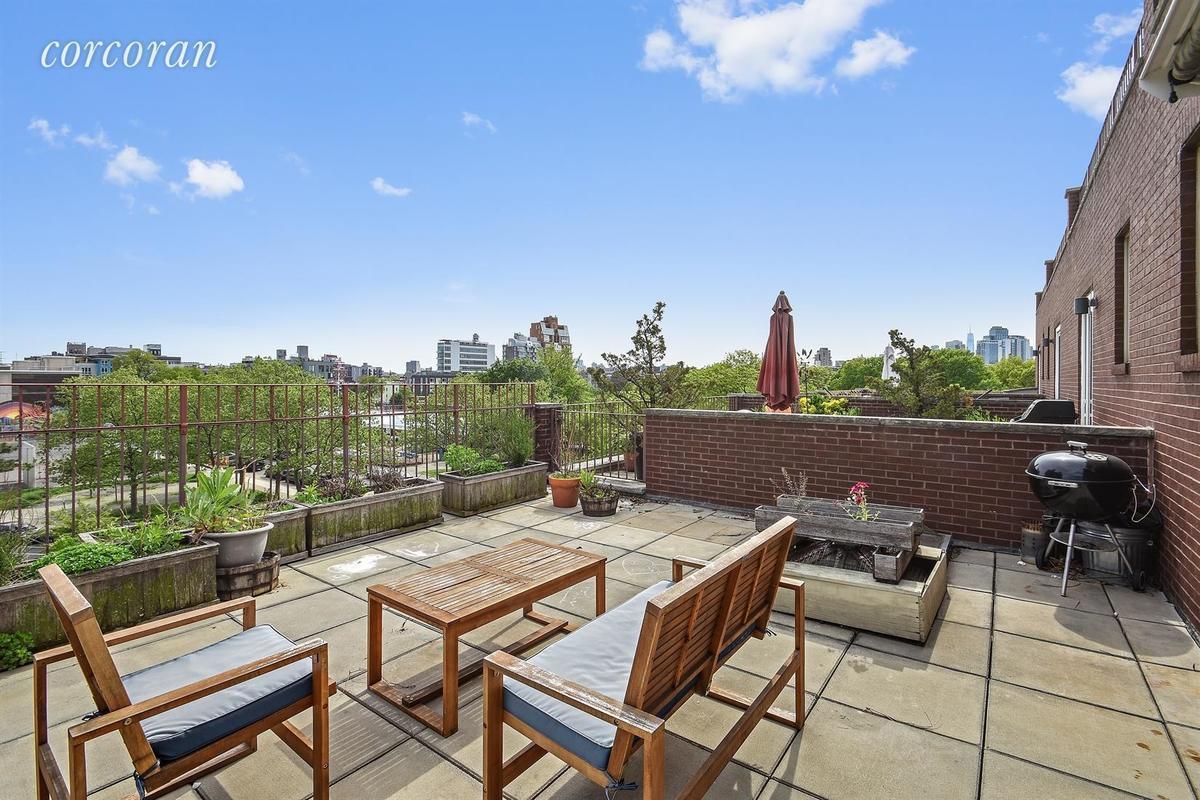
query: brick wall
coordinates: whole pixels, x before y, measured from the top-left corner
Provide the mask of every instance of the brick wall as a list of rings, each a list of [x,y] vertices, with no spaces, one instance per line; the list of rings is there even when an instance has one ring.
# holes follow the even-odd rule
[[[841,498],[858,479],[871,483],[870,497],[882,503],[924,508],[929,526],[958,539],[1008,547],[1019,546],[1021,522],[1041,518],[1044,510],[1031,493],[1023,470],[1034,456],[1047,450],[1063,449],[1068,438],[1086,441],[1098,451],[1124,458],[1141,477],[1147,474],[1152,435],[1149,430],[909,419],[665,410],[647,412],[645,465],[647,494],[746,509],[773,501],[782,467],[807,473],[809,494],[816,497]]]
[[[1036,397],[1032,396],[1019,398],[993,395],[982,395],[977,393],[973,397],[973,405],[988,413],[1007,419],[1019,416]],[[833,396],[846,399],[849,406],[858,409],[861,416],[884,417],[901,417],[900,409],[888,401],[876,395],[848,394],[833,392]],[[760,410],[763,404],[763,396],[756,393],[728,394],[728,410]]]
[[[534,437],[534,460],[546,462],[551,465],[552,470],[556,468],[555,460],[560,432],[562,405],[554,403],[537,403],[527,409],[535,424]]]
[[[1186,155],[1200,128],[1200,99],[1186,98],[1170,106],[1135,87],[1129,93],[1091,179],[1081,196],[1036,306],[1036,336],[1039,341],[1062,325],[1061,351],[1047,351],[1038,372],[1041,391],[1053,397],[1055,359],[1060,365],[1062,396],[1079,401],[1079,319],[1072,311],[1073,300],[1094,291],[1099,305],[1092,311],[1094,420],[1097,424],[1148,426],[1156,429],[1156,485],[1167,528],[1160,549],[1166,591],[1195,625],[1200,623],[1200,371],[1200,357],[1185,355],[1195,350],[1194,321],[1195,208],[1192,197],[1180,188],[1194,180],[1195,160]],[[1115,338],[1120,299],[1128,303],[1131,316],[1128,363],[1117,363]],[[1121,299],[1116,279],[1118,236],[1128,227],[1130,288],[1129,297]]]

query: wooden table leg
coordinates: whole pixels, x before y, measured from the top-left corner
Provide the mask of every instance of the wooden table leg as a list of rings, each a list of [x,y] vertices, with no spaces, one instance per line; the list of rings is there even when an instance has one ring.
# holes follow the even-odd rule
[[[603,615],[606,611],[606,561],[601,561],[598,565],[595,581],[596,609],[596,617]]]
[[[382,628],[383,606],[381,601],[373,595],[368,595],[367,673],[367,686],[379,682],[382,677]]]
[[[448,736],[456,732],[458,728],[458,703],[459,685],[458,662],[458,633],[448,630],[444,633],[443,650],[442,709],[441,732],[443,736]]]

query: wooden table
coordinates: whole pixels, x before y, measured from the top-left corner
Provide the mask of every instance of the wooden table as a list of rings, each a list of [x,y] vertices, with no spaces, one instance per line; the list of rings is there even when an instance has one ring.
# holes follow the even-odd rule
[[[605,611],[605,556],[528,538],[501,547],[425,570],[390,583],[373,585],[368,588],[367,672],[369,689],[445,737],[458,731],[458,684],[482,673],[482,657],[460,666],[458,656],[458,643],[460,636],[520,609],[524,617],[542,626],[502,650],[516,655],[556,635],[576,629],[576,624],[533,611],[533,603],[590,578],[595,580],[597,617]],[[382,623],[384,606],[440,629],[443,637],[443,661],[439,676],[425,682],[420,675],[409,688],[382,679]],[[423,703],[439,694],[443,697],[441,712]]]

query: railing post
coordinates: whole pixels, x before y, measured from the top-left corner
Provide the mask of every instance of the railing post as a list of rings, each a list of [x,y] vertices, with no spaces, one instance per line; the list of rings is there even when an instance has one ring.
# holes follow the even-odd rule
[[[559,468],[555,463],[555,457],[559,448],[559,440],[561,433],[563,406],[555,403],[536,403],[532,408],[532,415],[535,423],[534,438],[535,447],[534,452],[534,459],[550,464],[551,470]]]
[[[454,435],[454,444],[460,444],[460,429],[459,388],[459,384],[452,384],[452,420]]]
[[[178,469],[178,501],[180,505],[186,505],[186,493],[185,489],[186,479],[188,423],[188,388],[186,384],[181,384],[179,394],[179,411],[178,416],[179,438]]]
[[[342,409],[341,413],[342,425],[342,474],[343,480],[348,482],[349,478],[349,455],[348,451],[349,443],[349,423],[350,419],[349,410],[349,386],[346,384],[341,384],[341,393]]]

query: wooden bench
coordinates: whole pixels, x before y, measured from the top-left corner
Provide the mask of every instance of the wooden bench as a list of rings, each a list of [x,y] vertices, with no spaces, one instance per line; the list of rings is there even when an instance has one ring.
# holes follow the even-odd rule
[[[645,748],[641,789],[646,800],[663,800],[665,788],[665,720],[693,694],[701,694],[742,709],[744,713],[677,797],[701,798],[763,716],[798,729],[804,723],[804,583],[783,577],[783,569],[793,538],[794,518],[785,518],[709,563],[676,557],[673,563],[673,581],[662,581],[562,639],[527,661],[500,651],[484,660],[484,800],[500,800],[504,787],[549,752],[604,788],[622,786],[626,765],[639,747]],[[747,698],[711,685],[713,675],[749,637],[763,638],[778,588],[794,591],[796,613],[795,648],[756,698]],[[507,724],[532,742],[508,761],[502,759],[503,726]],[[795,676],[795,714],[772,706],[773,702]],[[696,569],[685,578],[684,568]]]
[[[256,751],[258,735],[270,730],[312,767],[314,800],[325,800],[329,790],[329,743],[328,698],[337,689],[328,680],[328,645],[319,638],[297,646],[267,626],[256,626],[254,598],[232,600],[103,635],[90,604],[57,565],[50,565],[38,571],[71,644],[36,654],[34,662],[33,685],[35,715],[34,739],[37,800],[84,800],[87,796],[85,745],[103,735],[118,732],[130,756],[141,797],[155,799]],[[196,651],[121,677],[108,647],[239,611],[244,631]],[[71,658],[75,657],[98,710],[68,730],[68,778],[63,777],[48,740],[47,675],[48,665]],[[311,707],[313,714],[313,736],[309,738],[287,720]]]

